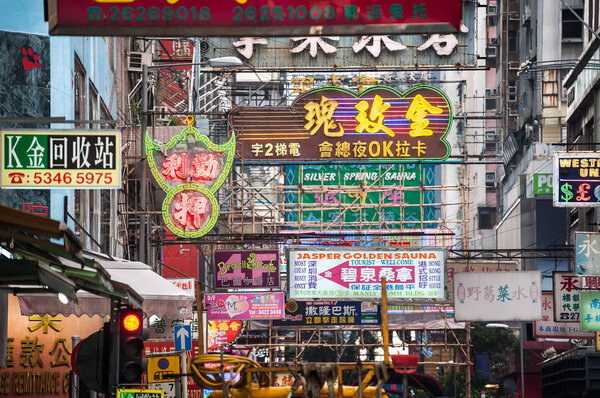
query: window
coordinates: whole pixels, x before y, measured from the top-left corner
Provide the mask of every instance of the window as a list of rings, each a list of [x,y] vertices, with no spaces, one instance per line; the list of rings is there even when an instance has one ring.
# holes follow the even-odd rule
[[[103,100],[104,99],[100,98],[100,119],[103,120],[114,120]],[[102,129],[112,129],[116,128],[116,124],[112,123],[106,123],[100,125],[101,130]]]
[[[573,12],[569,9],[566,8],[562,10],[562,39],[582,39],[583,26],[581,22]],[[574,12],[581,17],[583,17],[583,9],[573,9]]]
[[[485,102],[486,106],[486,110],[495,110],[496,108],[496,98],[486,98]]]
[[[496,173],[494,172],[486,172],[486,182],[485,180],[486,189],[494,189],[496,186]]]
[[[489,5],[488,8],[488,15],[496,15],[497,13],[497,7],[494,5]]]
[[[478,207],[478,229],[491,229],[494,227],[496,220],[496,207]]]
[[[517,50],[517,32],[512,30],[508,32],[508,50],[511,52],[516,52]]]
[[[98,120],[99,111],[98,108],[98,92],[93,83],[90,80],[89,85],[89,107],[88,114],[90,120]],[[90,122],[89,127],[90,129],[94,129],[98,127],[98,125]]]
[[[495,142],[496,140],[496,132],[492,130],[485,132],[485,141],[488,142]]]
[[[85,120],[87,117],[86,113],[87,105],[87,82],[85,69],[78,56],[75,53],[73,85],[74,89],[74,120]],[[74,126],[77,128],[85,128],[84,123],[78,123]]]

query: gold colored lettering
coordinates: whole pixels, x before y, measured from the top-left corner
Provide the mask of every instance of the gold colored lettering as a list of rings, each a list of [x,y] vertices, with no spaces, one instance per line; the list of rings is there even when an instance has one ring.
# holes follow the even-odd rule
[[[571,167],[571,159],[559,159],[560,167],[564,167],[567,168]]]
[[[576,167],[574,168],[581,167],[579,166],[580,162],[579,159],[572,159],[572,167]]]
[[[380,153],[380,147],[378,142],[374,141],[369,144],[369,153],[371,157],[378,157]],[[376,152],[373,149],[375,146]]]
[[[592,177],[599,177],[599,172],[600,170],[597,168],[591,168],[593,169],[589,169],[589,176]]]

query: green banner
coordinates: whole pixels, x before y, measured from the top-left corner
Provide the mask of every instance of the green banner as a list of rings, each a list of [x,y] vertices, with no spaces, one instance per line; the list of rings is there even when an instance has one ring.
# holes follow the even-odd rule
[[[295,204],[287,214],[287,222],[302,222],[309,230],[312,222],[331,225],[334,229],[376,229],[380,228],[395,229],[434,228],[436,224],[423,222],[436,220],[436,191],[423,189],[423,186],[432,186],[435,182],[435,165],[423,164],[335,164],[333,165],[313,165],[291,166],[286,169],[287,186],[297,185],[299,189],[294,192],[290,189],[287,195],[287,203]]]
[[[550,173],[543,174],[533,174],[533,195],[544,195],[553,193],[553,175]]]

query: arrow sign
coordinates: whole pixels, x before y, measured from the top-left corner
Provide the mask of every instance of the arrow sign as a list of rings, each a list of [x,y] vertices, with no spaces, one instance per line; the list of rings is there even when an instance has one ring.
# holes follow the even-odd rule
[[[413,265],[399,266],[378,265],[360,266],[351,266],[348,260],[319,274],[319,276],[332,281],[348,289],[351,284],[380,284],[381,278],[386,277],[388,283],[415,283],[415,274]]]
[[[175,351],[190,351],[192,348],[191,325],[178,325],[174,327],[174,335]]]

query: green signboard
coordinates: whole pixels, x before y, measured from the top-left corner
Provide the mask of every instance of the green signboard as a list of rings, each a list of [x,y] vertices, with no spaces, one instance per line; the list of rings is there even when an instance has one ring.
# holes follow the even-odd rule
[[[543,195],[552,194],[553,192],[552,183],[553,185],[553,177],[552,173],[546,173],[542,174],[533,174],[533,195]]]
[[[600,331],[600,291],[580,291],[579,295],[580,303],[580,314],[581,330],[589,330]]]
[[[287,185],[298,185],[298,191],[289,190],[286,198],[288,204],[294,204],[287,213],[287,219],[292,229],[294,222],[302,222],[302,229],[320,228],[341,229],[399,229],[432,228],[436,227],[435,223],[429,222],[437,219],[436,191],[425,187],[434,185],[436,179],[435,164],[334,164],[332,165],[305,165],[288,167],[286,175]]]

